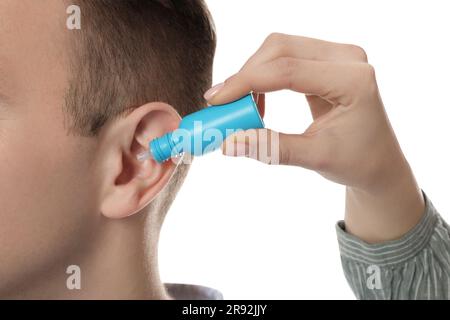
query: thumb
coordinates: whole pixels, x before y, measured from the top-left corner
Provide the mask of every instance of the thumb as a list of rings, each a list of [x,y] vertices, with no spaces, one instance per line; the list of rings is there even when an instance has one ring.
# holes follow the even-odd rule
[[[252,129],[244,131],[240,131],[229,136],[224,142],[222,146],[223,155],[235,157],[248,157],[267,164],[278,165],[278,164],[299,166],[310,169],[314,168],[313,138],[300,134],[284,134],[268,129]]]

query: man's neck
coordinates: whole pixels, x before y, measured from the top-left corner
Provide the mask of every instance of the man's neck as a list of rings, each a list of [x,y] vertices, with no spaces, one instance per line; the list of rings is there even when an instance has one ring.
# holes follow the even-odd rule
[[[145,220],[142,216],[132,217],[127,220],[106,221],[100,231],[86,239],[80,239],[81,244],[56,261],[52,262],[44,272],[23,282],[21,288],[15,287],[6,298],[19,299],[170,299],[159,277],[157,257],[157,249],[159,230],[144,230]]]

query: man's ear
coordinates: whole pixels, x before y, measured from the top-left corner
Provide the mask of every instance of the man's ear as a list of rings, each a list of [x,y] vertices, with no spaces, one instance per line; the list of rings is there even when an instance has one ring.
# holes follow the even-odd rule
[[[137,155],[147,149],[150,141],[177,128],[181,119],[174,108],[164,103],[154,102],[136,108],[132,112],[109,123],[103,128],[100,135],[98,160],[102,178],[102,188],[100,209],[103,215],[109,218],[123,218],[138,212],[153,200],[169,181],[176,168],[176,164],[170,160],[160,164],[151,159],[142,162],[137,160]]]

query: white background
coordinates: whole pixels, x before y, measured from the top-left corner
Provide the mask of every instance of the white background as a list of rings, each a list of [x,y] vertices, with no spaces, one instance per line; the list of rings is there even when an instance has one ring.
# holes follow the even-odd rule
[[[347,284],[342,271],[334,227],[336,221],[344,217],[344,188],[326,180],[317,174],[300,168],[267,166],[246,158],[226,158],[217,152],[195,160],[190,173],[168,216],[161,235],[160,252],[160,267],[163,281],[200,284],[220,289],[227,299],[354,299],[353,294]],[[270,32],[280,32],[360,45],[367,51],[371,65],[375,66],[380,90],[389,116],[405,153],[414,170],[417,180],[446,220],[450,221],[449,181],[450,177],[449,125],[450,107],[449,97],[450,89],[450,6],[448,1],[317,1],[209,0],[208,4],[215,20],[218,36],[218,46],[215,64],[214,81],[221,82],[239,69]],[[265,120],[267,127],[283,132],[302,132],[312,120],[303,96],[288,92],[268,94]]]

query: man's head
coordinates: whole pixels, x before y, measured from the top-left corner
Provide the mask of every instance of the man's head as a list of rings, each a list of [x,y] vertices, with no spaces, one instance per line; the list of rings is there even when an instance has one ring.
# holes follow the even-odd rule
[[[134,157],[146,148],[150,140],[177,127],[180,118],[205,104],[201,95],[211,84],[212,64],[215,46],[215,38],[208,12],[201,0],[178,1],[162,0],[40,0],[1,0],[0,5],[0,255],[0,296],[42,280],[39,275],[64,272],[65,263],[76,256],[80,259],[105,237],[109,226],[143,224],[144,219],[131,216],[151,203],[147,221],[156,225],[152,230],[157,233],[164,214],[187,172],[187,166],[177,166],[170,161],[160,165],[153,161],[139,162]],[[81,30],[67,29],[67,8],[74,4],[81,8]]]

